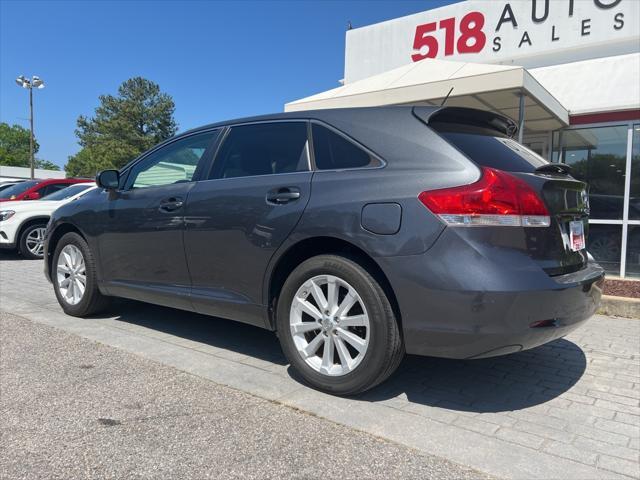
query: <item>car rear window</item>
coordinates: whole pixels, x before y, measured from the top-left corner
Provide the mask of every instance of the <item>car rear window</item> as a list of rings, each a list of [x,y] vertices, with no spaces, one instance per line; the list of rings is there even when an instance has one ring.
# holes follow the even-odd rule
[[[532,172],[537,168],[548,163],[546,160],[531,150],[505,135],[489,128],[444,122],[434,122],[429,125],[449,142],[457,148],[478,165],[513,172]]]

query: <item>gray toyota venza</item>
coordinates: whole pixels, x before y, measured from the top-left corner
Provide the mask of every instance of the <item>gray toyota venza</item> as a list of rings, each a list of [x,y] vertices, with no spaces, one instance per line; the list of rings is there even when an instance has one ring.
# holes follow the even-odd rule
[[[585,250],[589,208],[585,184],[573,178],[567,165],[550,163],[513,139],[518,125],[500,114],[473,109],[407,106],[326,110],[276,114],[213,124],[181,134],[151,149],[119,170],[103,170],[97,177],[99,189],[55,211],[47,228],[45,271],[66,314],[88,317],[106,306],[110,297],[122,297],[230,319],[276,331],[287,359],[303,379],[315,388],[341,395],[355,394],[377,385],[393,373],[406,353],[468,360],[527,350],[566,335],[592,315],[599,304],[604,273]]]

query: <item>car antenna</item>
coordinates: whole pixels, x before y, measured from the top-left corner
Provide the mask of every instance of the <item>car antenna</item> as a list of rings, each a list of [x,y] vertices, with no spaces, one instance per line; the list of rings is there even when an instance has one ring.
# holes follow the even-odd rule
[[[454,87],[451,87],[451,88],[444,99],[443,100],[440,106],[441,107],[443,107],[447,101],[450,95],[454,89]]]

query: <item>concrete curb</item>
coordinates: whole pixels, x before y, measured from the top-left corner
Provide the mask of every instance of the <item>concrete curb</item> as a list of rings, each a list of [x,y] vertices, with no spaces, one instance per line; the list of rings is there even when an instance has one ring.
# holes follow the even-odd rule
[[[635,319],[640,319],[640,299],[636,298],[632,298],[615,296],[603,295],[598,313],[604,315],[623,317]]]

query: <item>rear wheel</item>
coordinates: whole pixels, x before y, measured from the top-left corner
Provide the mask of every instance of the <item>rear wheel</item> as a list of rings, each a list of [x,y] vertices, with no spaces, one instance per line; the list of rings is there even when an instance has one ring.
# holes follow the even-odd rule
[[[385,380],[397,367],[403,357],[404,351],[397,321],[386,295],[376,280],[359,264],[348,258],[331,255],[324,255],[308,259],[292,272],[283,287],[277,306],[277,326],[283,350],[291,364],[310,385],[327,392],[342,395],[351,395],[367,390]]]
[[[85,240],[78,233],[71,232],[64,235],[59,241],[55,250],[52,265],[52,279],[56,296],[60,305],[66,313],[73,316],[84,317],[98,312],[107,306],[109,298],[102,295],[98,290],[95,263],[93,256]]]
[[[37,223],[30,225],[23,230],[20,236],[19,243],[19,248],[22,255],[28,259],[39,259],[43,258],[44,250],[44,237],[46,229],[46,223]]]

